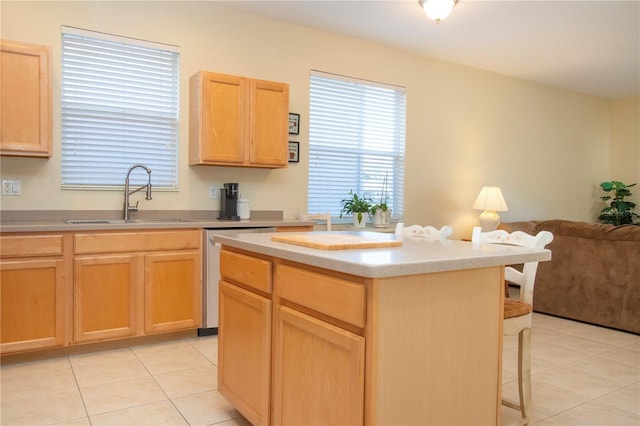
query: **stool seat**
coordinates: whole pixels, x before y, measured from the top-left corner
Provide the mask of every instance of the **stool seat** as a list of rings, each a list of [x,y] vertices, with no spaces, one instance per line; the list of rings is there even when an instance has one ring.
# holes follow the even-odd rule
[[[526,315],[532,313],[532,305],[516,300],[510,299],[505,299],[504,306],[504,319],[516,317]]]

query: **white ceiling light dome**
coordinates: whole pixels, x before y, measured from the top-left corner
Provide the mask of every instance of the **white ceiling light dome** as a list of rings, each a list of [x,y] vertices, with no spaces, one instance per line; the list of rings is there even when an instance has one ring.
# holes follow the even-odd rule
[[[422,6],[427,16],[431,19],[438,23],[449,15],[457,2],[457,0],[419,0],[420,5]]]

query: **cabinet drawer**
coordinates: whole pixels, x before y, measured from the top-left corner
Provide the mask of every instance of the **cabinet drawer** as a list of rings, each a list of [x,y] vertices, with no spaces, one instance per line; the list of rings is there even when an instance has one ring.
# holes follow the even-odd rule
[[[225,250],[221,250],[220,257],[220,274],[222,279],[226,279],[240,283],[270,294],[272,291],[272,262]]]
[[[154,231],[94,233],[76,234],[74,237],[74,254],[81,254],[130,252],[141,251],[197,249],[199,250],[202,238],[200,230],[192,230],[184,231]]]
[[[332,277],[298,268],[285,265],[276,265],[276,289],[278,295],[283,298],[358,327],[364,327],[366,318],[366,294],[365,285],[338,278]]]
[[[0,254],[3,258],[8,257],[54,256],[63,254],[63,235],[22,235],[20,236],[2,236],[0,239]]]

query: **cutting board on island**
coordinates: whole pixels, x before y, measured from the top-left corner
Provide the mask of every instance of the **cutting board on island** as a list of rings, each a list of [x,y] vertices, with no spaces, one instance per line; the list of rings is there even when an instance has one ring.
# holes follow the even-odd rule
[[[276,234],[271,237],[272,241],[325,250],[359,249],[374,248],[385,248],[402,246],[402,238],[394,234],[373,232],[310,232],[308,233],[290,233]]]

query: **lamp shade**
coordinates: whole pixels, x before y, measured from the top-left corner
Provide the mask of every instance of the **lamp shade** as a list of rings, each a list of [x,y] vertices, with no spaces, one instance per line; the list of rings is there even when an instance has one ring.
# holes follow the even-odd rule
[[[473,205],[473,209],[477,210],[500,211],[508,211],[508,208],[499,187],[491,186],[484,186],[481,190]]]
[[[419,0],[427,16],[438,23],[443,19],[445,19],[451,12],[456,3],[456,0]]]

